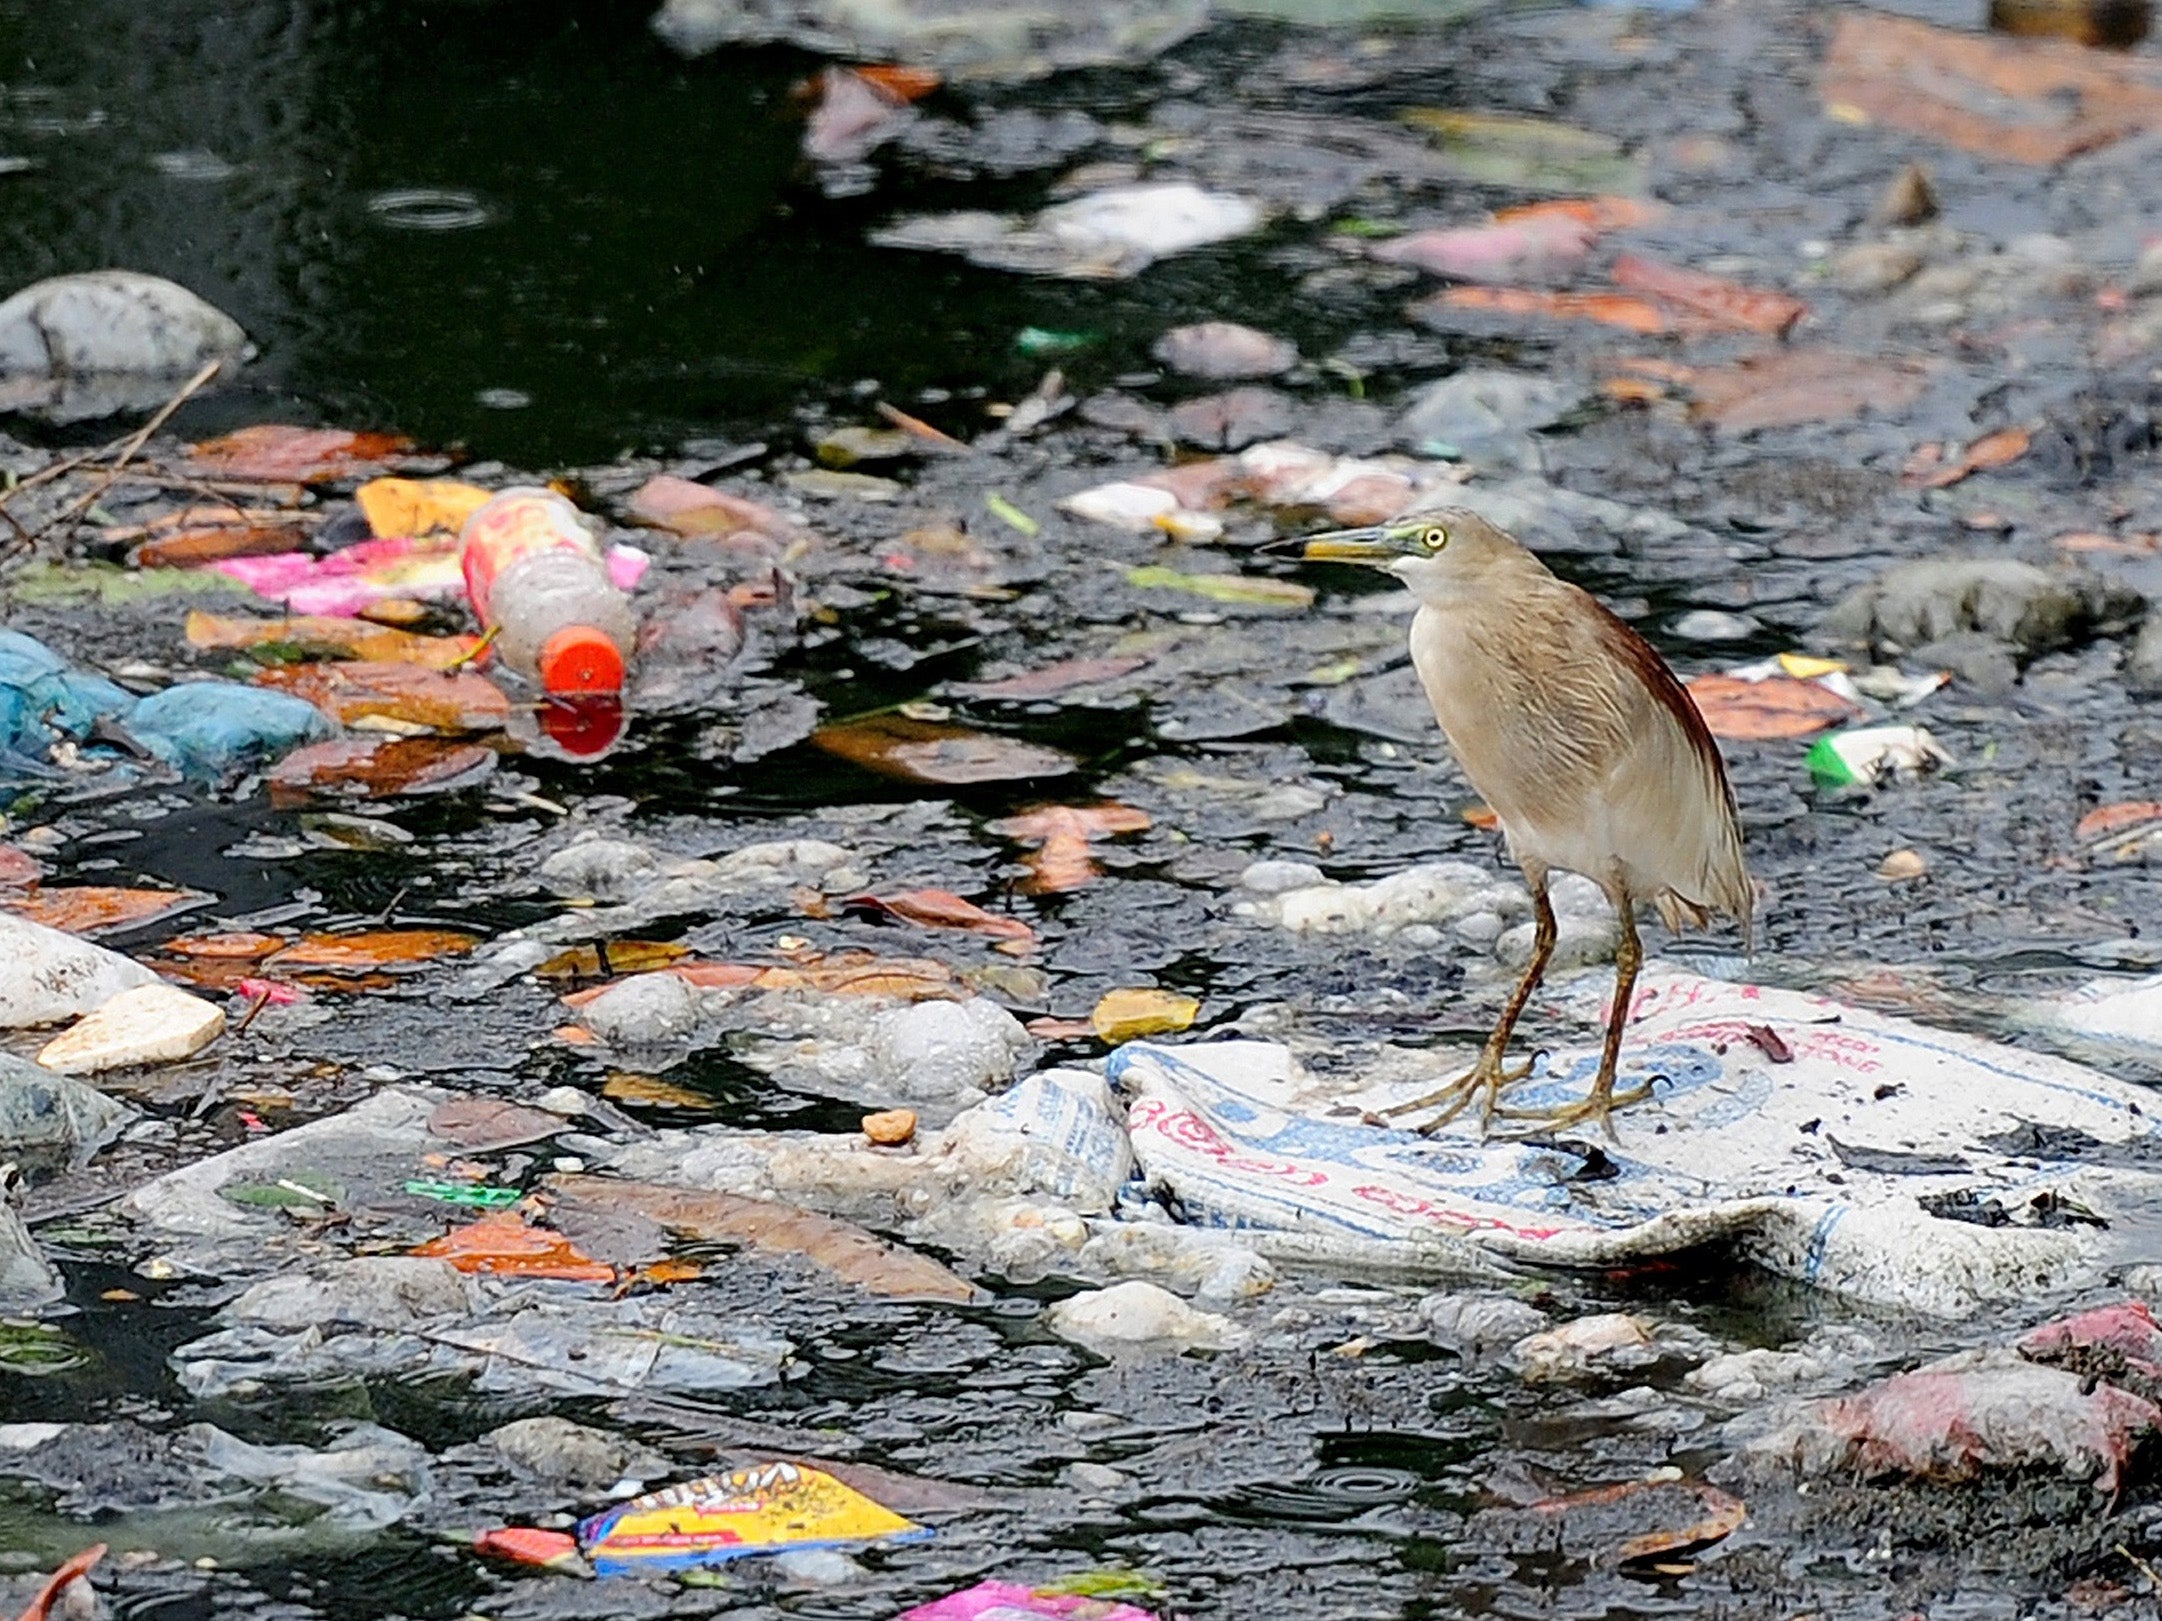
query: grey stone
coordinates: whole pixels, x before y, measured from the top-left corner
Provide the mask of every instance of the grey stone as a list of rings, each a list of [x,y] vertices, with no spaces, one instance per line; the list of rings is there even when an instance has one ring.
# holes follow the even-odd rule
[[[2146,694],[2162,693],[2162,613],[2149,613],[2128,655],[2125,671],[2127,683],[2135,692]]]
[[[160,277],[126,270],[101,270],[51,278],[30,285],[0,304],[0,405],[62,423],[157,407],[200,367],[214,359],[233,369],[255,352],[238,323],[184,287]]]
[[[2055,573],[2009,558],[1941,558],[1902,564],[1845,597],[1821,621],[1813,639],[1823,646],[1866,648],[1881,656],[1897,656],[1933,645],[1991,678],[2002,677],[2002,664],[1983,659],[1970,635],[1996,643],[2018,665],[2040,654],[2124,627],[2141,608],[2137,594],[2091,575]]]
[[[1548,377],[1496,369],[1462,371],[1427,386],[1414,396],[1396,422],[1396,443],[1417,454],[1433,454],[1445,448],[1473,464],[1514,470],[1537,471],[1542,462],[1533,431],[1554,424],[1575,402],[1574,391]]]

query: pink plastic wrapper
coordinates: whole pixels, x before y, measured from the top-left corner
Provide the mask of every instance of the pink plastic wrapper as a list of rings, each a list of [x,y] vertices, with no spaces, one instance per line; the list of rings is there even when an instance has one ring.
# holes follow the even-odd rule
[[[1014,1583],[987,1581],[907,1611],[895,1621],[1047,1621],[1159,1621],[1152,1613],[1123,1602],[1063,1594],[1043,1594]]]
[[[429,601],[456,601],[466,591],[458,544],[395,537],[364,541],[322,558],[299,551],[227,558],[205,565],[296,614],[354,617],[376,602],[394,598]],[[616,546],[606,554],[611,582],[626,592],[636,587],[651,559],[635,547]]]

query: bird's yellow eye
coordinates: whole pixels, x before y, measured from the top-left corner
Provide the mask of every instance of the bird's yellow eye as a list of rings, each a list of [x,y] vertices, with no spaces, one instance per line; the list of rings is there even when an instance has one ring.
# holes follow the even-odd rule
[[[1439,553],[1446,545],[1449,539],[1446,530],[1437,526],[1425,529],[1419,536],[1419,543],[1423,550],[1430,554]]]

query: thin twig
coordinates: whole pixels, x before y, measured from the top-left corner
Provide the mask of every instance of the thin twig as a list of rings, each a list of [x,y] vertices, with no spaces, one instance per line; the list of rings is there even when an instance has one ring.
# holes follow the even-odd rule
[[[216,377],[223,367],[223,361],[214,360],[207,363],[135,433],[119,443],[117,458],[98,484],[40,527],[35,536],[42,536],[64,526],[71,526],[106,494],[128,463],[143,446],[189,398]]]
[[[919,418],[913,416],[884,401],[878,401],[875,408],[887,422],[939,450],[965,453],[974,448]]]

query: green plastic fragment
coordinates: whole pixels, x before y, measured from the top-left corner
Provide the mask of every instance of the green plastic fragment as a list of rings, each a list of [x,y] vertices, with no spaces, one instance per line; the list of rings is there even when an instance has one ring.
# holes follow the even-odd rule
[[[487,1209],[501,1209],[517,1203],[524,1195],[517,1189],[470,1183],[445,1182],[437,1180],[415,1179],[403,1182],[403,1191],[407,1194],[465,1207]]]
[[[1101,341],[1098,334],[1084,331],[1060,331],[1031,325],[1020,330],[1015,339],[1015,349],[1031,358],[1072,353],[1092,347]]]
[[[1861,780],[1838,747],[1839,737],[1835,734],[1820,738],[1811,748],[1805,758],[1805,764],[1816,782],[1830,786],[1850,786]]]
[[[1168,1596],[1168,1589],[1160,1580],[1146,1573],[1114,1568],[1100,1568],[1070,1575],[1036,1586],[1033,1591],[1042,1596],[1067,1596],[1116,1600],[1160,1600]]]

